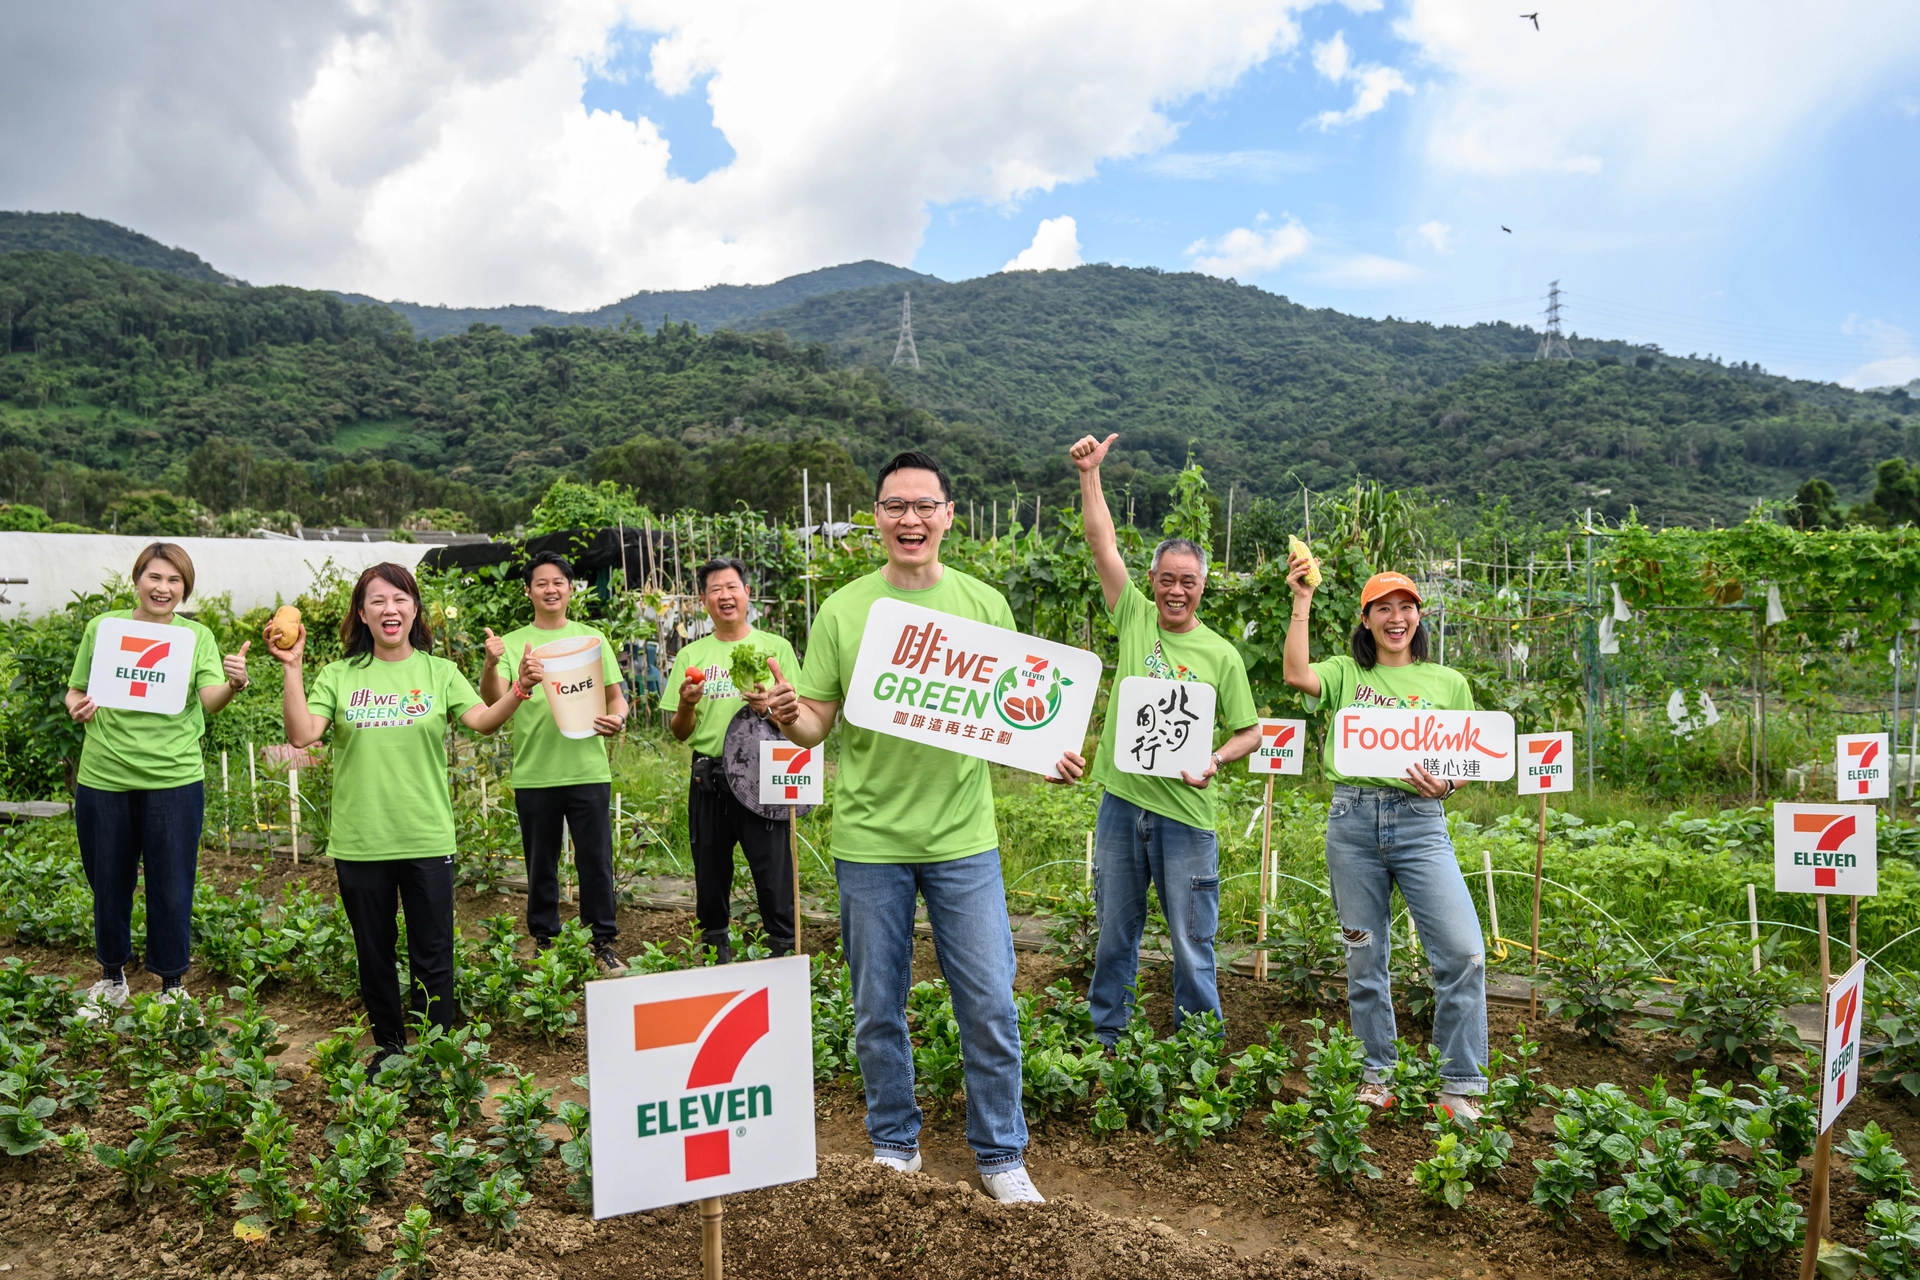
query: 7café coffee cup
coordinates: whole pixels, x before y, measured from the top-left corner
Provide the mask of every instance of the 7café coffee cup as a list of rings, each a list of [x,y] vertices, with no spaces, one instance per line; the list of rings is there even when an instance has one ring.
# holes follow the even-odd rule
[[[549,709],[560,732],[568,738],[583,739],[594,735],[594,718],[605,711],[605,693],[602,682],[602,645],[599,637],[582,636],[563,639],[536,648],[533,652],[543,665],[543,685]]]

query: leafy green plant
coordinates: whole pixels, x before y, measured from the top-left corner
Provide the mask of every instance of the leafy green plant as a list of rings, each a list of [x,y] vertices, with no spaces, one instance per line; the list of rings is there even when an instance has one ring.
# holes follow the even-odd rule
[[[1462,1146],[1459,1132],[1450,1131],[1440,1135],[1433,1156],[1415,1164],[1412,1171],[1414,1184],[1426,1198],[1456,1210],[1462,1207],[1473,1186],[1472,1170],[1474,1161],[1474,1153],[1471,1148]]]
[[[1525,1122],[1549,1097],[1540,1079],[1540,1070],[1535,1062],[1540,1052],[1540,1045],[1527,1037],[1525,1024],[1520,1022],[1518,1031],[1512,1038],[1514,1049],[1511,1055],[1495,1047],[1489,1056],[1487,1075],[1491,1076],[1486,1105],[1486,1114],[1499,1124],[1510,1126]]]
[[[1673,992],[1658,1002],[1671,1011],[1667,1017],[1650,1016],[1635,1023],[1639,1028],[1677,1035],[1692,1046],[1674,1051],[1676,1058],[1683,1061],[1710,1051],[1720,1060],[1748,1070],[1772,1061],[1775,1045],[1785,1043],[1803,1049],[1799,1035],[1781,1014],[1786,1006],[1807,1000],[1812,992],[1806,978],[1783,964],[1784,934],[1777,930],[1760,944],[1762,962],[1758,973],[1753,968],[1749,942],[1724,930],[1697,945],[1681,967]]]
[[[1330,981],[1345,968],[1344,946],[1339,942],[1339,930],[1327,897],[1314,892],[1292,896],[1268,911],[1268,973],[1293,997],[1308,1003],[1319,1003],[1327,998]]]
[[[1272,1136],[1290,1145],[1297,1145],[1305,1135],[1312,1121],[1311,1106],[1305,1099],[1289,1103],[1283,1103],[1276,1099],[1272,1104],[1268,1113],[1262,1120],[1263,1128]]]
[[[12,1099],[0,1104],[0,1147],[10,1156],[19,1157],[31,1154],[46,1144],[56,1140],[56,1135],[44,1123],[57,1110],[57,1102],[53,1097],[41,1096],[27,1099],[23,1106]],[[0,1089],[10,1081],[0,1077]]]
[[[1769,1136],[1778,1139],[1774,1144],[1781,1158],[1789,1164],[1812,1152],[1817,1135],[1818,1104],[1806,1087],[1810,1074],[1794,1063],[1788,1066],[1801,1075],[1802,1084],[1798,1087],[1780,1081],[1780,1066],[1768,1066],[1756,1072],[1756,1083],[1743,1086],[1755,1096],[1751,1102],[1743,1101],[1738,1105],[1749,1114],[1760,1113],[1770,1126]]]
[[[1104,1138],[1125,1130],[1128,1124],[1127,1112],[1112,1095],[1102,1094],[1095,1101],[1090,1121],[1090,1127],[1095,1136]]]
[[[555,1145],[554,1140],[542,1131],[543,1126],[557,1115],[550,1103],[554,1091],[549,1088],[538,1088],[533,1073],[515,1074],[513,1084],[496,1095],[496,1121],[489,1129],[488,1146],[498,1150],[500,1158],[506,1166],[530,1173]]]
[[[1882,1280],[1920,1280],[1920,1206],[1900,1200],[1882,1200],[1875,1203],[1865,1215],[1870,1238],[1865,1251],[1868,1264]]]
[[[1285,1075],[1294,1066],[1295,1054],[1276,1025],[1269,1027],[1266,1043],[1253,1042],[1231,1060],[1233,1073],[1228,1083],[1230,1104],[1237,1113],[1252,1110],[1280,1093]]]
[[[1868,983],[1868,1021],[1885,1041],[1876,1058],[1871,1078],[1875,1084],[1900,1086],[1911,1095],[1920,1096],[1920,975],[1905,969],[1896,972],[1888,983]]]
[[[354,1065],[363,1064],[368,1052],[359,1048],[358,1042],[368,1029],[365,1015],[360,1015],[349,1025],[336,1028],[333,1034],[315,1042],[310,1051],[309,1066],[329,1089]]]
[[[235,1206],[242,1211],[253,1210],[241,1219],[241,1224],[269,1239],[272,1231],[310,1220],[313,1211],[309,1203],[294,1190],[289,1175],[289,1137],[293,1129],[276,1105],[258,1106],[241,1139],[257,1160],[254,1167],[241,1169],[237,1175],[244,1188]]]
[[[233,1171],[226,1166],[201,1175],[184,1175],[179,1180],[189,1199],[200,1211],[204,1220],[210,1221],[233,1192]]]
[[[1560,958],[1547,958],[1542,966],[1548,977],[1546,1008],[1549,1015],[1569,1022],[1594,1045],[1612,1042],[1623,1019],[1633,1016],[1636,1005],[1654,990],[1652,968],[1637,946],[1627,937],[1593,925],[1583,925],[1577,928],[1555,931],[1548,948]]]
[[[197,1137],[203,1144],[214,1145],[243,1122],[233,1107],[229,1083],[230,1073],[212,1050],[201,1054],[200,1061],[191,1077],[186,1078],[182,1099],[186,1118],[193,1126]]]
[[[481,1103],[486,1094],[486,1081],[503,1073],[500,1065],[489,1061],[486,1037],[492,1033],[489,1023],[471,1023],[448,1032],[421,1015],[415,1021],[416,1040],[402,1053],[389,1056],[374,1079],[381,1088],[397,1090],[417,1113],[431,1115],[451,1110],[461,1124],[479,1118]]]
[[[915,983],[908,996],[908,1023],[917,1041],[913,1049],[915,1092],[932,1100],[943,1101],[957,1094],[965,1079],[958,1025],[944,980]]]
[[[1359,1173],[1375,1179],[1382,1177],[1382,1170],[1364,1158],[1374,1152],[1364,1139],[1370,1108],[1357,1101],[1357,1086],[1350,1082],[1330,1086],[1313,1109],[1315,1121],[1308,1150],[1318,1158],[1316,1172],[1321,1178],[1340,1184],[1351,1185]]]
[[[1338,1023],[1330,1028],[1324,1020],[1317,1017],[1303,1020],[1302,1025],[1310,1028],[1316,1033],[1309,1043],[1309,1050],[1304,1070],[1311,1093],[1323,1096],[1334,1087],[1349,1083],[1357,1085],[1362,1075],[1365,1043]]]
[[[524,1189],[521,1174],[515,1169],[501,1168],[463,1196],[462,1205],[465,1211],[489,1231],[494,1244],[498,1248],[504,1235],[518,1227],[519,1211],[532,1201],[532,1195]]]
[[[393,1264],[381,1271],[377,1280],[424,1280],[434,1266],[429,1254],[431,1239],[441,1233],[441,1229],[432,1226],[432,1215],[428,1209],[416,1205],[408,1209],[396,1228],[395,1247],[392,1254]]]
[[[1394,1100],[1385,1110],[1394,1122],[1402,1125],[1425,1122],[1443,1089],[1441,1070],[1442,1056],[1437,1046],[1430,1043],[1422,1049],[1401,1038],[1395,1040],[1396,1060],[1389,1069],[1384,1083]]]
[[[77,1165],[85,1156],[89,1149],[89,1134],[84,1128],[76,1124],[69,1127],[67,1132],[56,1139],[56,1145],[65,1163],[70,1166]]]
[[[1893,1145],[1892,1136],[1870,1119],[1864,1130],[1848,1130],[1846,1140],[1833,1148],[1848,1157],[1858,1186],[1878,1198],[1903,1199],[1914,1194],[1914,1186],[1906,1170],[1907,1160]]]
[[[1077,885],[1063,893],[1057,901],[1044,903],[1039,912],[1045,922],[1043,927],[1046,937],[1045,952],[1058,957],[1061,965],[1067,972],[1084,977],[1093,971],[1098,942],[1097,907],[1091,888]]]
[[[579,1014],[575,1007],[579,999],[581,984],[577,972],[555,945],[541,951],[534,960],[523,984],[512,998],[512,1010],[521,1024],[540,1033],[549,1045],[579,1022]]]
[[[1594,1189],[1598,1183],[1592,1158],[1577,1148],[1562,1143],[1555,1146],[1553,1158],[1533,1160],[1537,1175],[1529,1202],[1541,1210],[1557,1230],[1564,1231],[1568,1223],[1582,1220],[1574,1210],[1580,1195]]]
[[[314,1200],[314,1228],[341,1241],[359,1242],[369,1218],[366,1207],[371,1196],[365,1163],[353,1156],[336,1154],[324,1160],[318,1156],[310,1158],[318,1179],[307,1184],[305,1190]]]
[[[1804,1224],[1803,1210],[1789,1197],[1770,1198],[1757,1194],[1740,1197],[1725,1187],[1710,1182],[1699,1186],[1699,1198],[1687,1223],[1695,1239],[1737,1274],[1747,1270],[1751,1263],[1770,1264],[1801,1244]]]
[[[593,1202],[590,1117],[588,1108],[571,1100],[560,1103],[556,1117],[568,1130],[569,1140],[561,1145],[559,1154],[562,1164],[572,1176],[566,1187],[567,1193],[578,1203],[590,1209]]]
[[[129,1112],[144,1123],[124,1147],[118,1148],[102,1143],[93,1147],[94,1158],[104,1167],[118,1175],[121,1193],[136,1199],[143,1199],[157,1189],[171,1186],[173,1181],[172,1167],[178,1158],[176,1125],[184,1118],[170,1080],[162,1082],[164,1087],[150,1090],[145,1104],[129,1107]]]
[[[423,1185],[423,1196],[434,1209],[444,1211],[461,1209],[465,1196],[479,1187],[482,1174],[494,1157],[482,1154],[472,1139],[459,1134],[457,1125],[450,1116],[445,1126],[429,1139],[429,1148],[422,1154],[430,1171]]]
[[[829,952],[815,954],[811,959],[813,1055],[816,1081],[827,1082],[849,1073],[857,1075],[859,1070],[854,1037],[855,1023],[850,974],[837,942]]]
[[[1099,1054],[1083,1054],[1072,1049],[1055,1045],[1039,1045],[1026,1050],[1022,1062],[1023,1095],[1029,1116],[1035,1118],[1068,1113],[1087,1099],[1091,1085],[1098,1080],[1101,1058]]]
[[[1685,1211],[1680,1201],[1663,1189],[1657,1180],[1637,1172],[1627,1172],[1623,1185],[1609,1186],[1595,1196],[1595,1205],[1604,1212],[1620,1239],[1650,1251],[1659,1251],[1672,1258],[1673,1238],[1684,1221]]]

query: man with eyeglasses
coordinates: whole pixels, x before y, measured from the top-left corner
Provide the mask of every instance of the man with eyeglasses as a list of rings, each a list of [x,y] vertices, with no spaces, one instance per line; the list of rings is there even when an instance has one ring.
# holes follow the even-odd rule
[[[842,943],[851,971],[856,1018],[856,1051],[863,1076],[875,1162],[901,1172],[918,1171],[922,1113],[916,1103],[905,997],[911,985],[916,895],[924,898],[963,1044],[968,1137],[985,1190],[1003,1203],[1044,1202],[1023,1165],[1028,1133],[1022,1110],[1021,1043],[1012,987],[1016,969],[986,761],[845,724],[833,799],[833,852],[841,905]],[[955,518],[949,478],[932,456],[911,450],[893,457],[879,472],[876,523],[886,554],[885,566],[830,595],[815,619],[798,688],[775,666],[767,704],[769,714],[795,744],[814,747],[825,739],[845,698],[872,604],[894,599],[1013,630],[1011,606],[998,590],[939,561],[940,542]],[[1081,756],[1068,751],[1057,765],[1059,783],[1073,783],[1085,769]]]
[[[1223,765],[1246,757],[1259,743],[1258,714],[1242,658],[1233,645],[1197,618],[1208,569],[1205,549],[1185,538],[1168,538],[1155,549],[1150,568],[1151,602],[1133,585],[1119,552],[1111,514],[1104,499],[1099,468],[1116,435],[1099,442],[1089,434],[1071,447],[1070,456],[1080,475],[1085,534],[1100,581],[1107,615],[1118,636],[1115,682],[1130,676],[1207,683],[1216,689],[1216,715],[1231,733],[1198,775],[1183,771],[1180,779],[1123,773],[1113,764],[1118,730],[1115,716],[1108,714],[1096,759],[1095,776],[1105,787],[1096,825],[1094,870],[1099,938],[1088,998],[1096,1034],[1111,1048],[1130,1018],[1149,884],[1157,889],[1173,949],[1176,1026],[1193,1012],[1220,1014],[1213,943],[1219,920],[1219,869],[1212,778]]]

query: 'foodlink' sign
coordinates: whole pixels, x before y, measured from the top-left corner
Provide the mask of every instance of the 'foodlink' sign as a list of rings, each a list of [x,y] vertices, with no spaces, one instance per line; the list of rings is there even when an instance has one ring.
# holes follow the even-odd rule
[[[190,628],[106,617],[96,626],[93,658],[89,668],[87,692],[98,706],[171,715],[184,709],[191,679],[195,634]]]
[[[604,1217],[813,1177],[815,1172],[808,960],[802,956],[590,983],[587,988],[595,1217]]]
[[[1773,806],[1775,841],[1775,891],[1870,896],[1877,893],[1877,856],[1876,809],[1871,805],[1804,805],[1777,803]]]
[[[882,599],[871,607],[844,704],[847,721],[861,728],[1043,774],[1051,774],[1064,751],[1081,749],[1099,682],[1100,660],[1086,651],[893,599]]]
[[[1415,764],[1437,778],[1464,781],[1500,781],[1515,776],[1515,734],[1512,716],[1501,712],[1349,707],[1336,712],[1330,737],[1335,770],[1347,778],[1402,779]]]

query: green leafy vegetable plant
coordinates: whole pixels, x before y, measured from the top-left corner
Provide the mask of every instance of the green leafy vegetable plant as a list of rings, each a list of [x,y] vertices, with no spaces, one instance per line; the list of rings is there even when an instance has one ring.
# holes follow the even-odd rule
[[[515,1074],[513,1084],[496,1095],[496,1121],[489,1129],[488,1146],[496,1149],[506,1166],[530,1173],[555,1145],[554,1140],[542,1131],[544,1125],[557,1115],[550,1103],[554,1091],[549,1088],[538,1088],[533,1073]]]
[[[1847,1156],[1858,1186],[1878,1198],[1903,1199],[1915,1194],[1914,1186],[1906,1169],[1908,1161],[1893,1145],[1892,1136],[1870,1119],[1864,1130],[1848,1130],[1846,1140],[1833,1148]]]
[[[590,1119],[588,1108],[571,1100],[560,1103],[556,1118],[568,1129],[569,1139],[559,1147],[559,1156],[563,1165],[572,1176],[566,1187],[567,1193],[579,1204],[590,1209],[593,1202]]]
[[[489,1231],[495,1247],[499,1247],[505,1234],[515,1229],[519,1220],[519,1211],[532,1201],[532,1194],[524,1189],[522,1178],[518,1170],[502,1167],[480,1182],[478,1186],[464,1195],[462,1205],[465,1211]]]
[[[430,1241],[443,1230],[432,1226],[432,1215],[428,1209],[417,1205],[409,1208],[396,1228],[395,1247],[392,1254],[393,1264],[381,1271],[377,1280],[425,1280],[434,1266],[429,1254]]]

